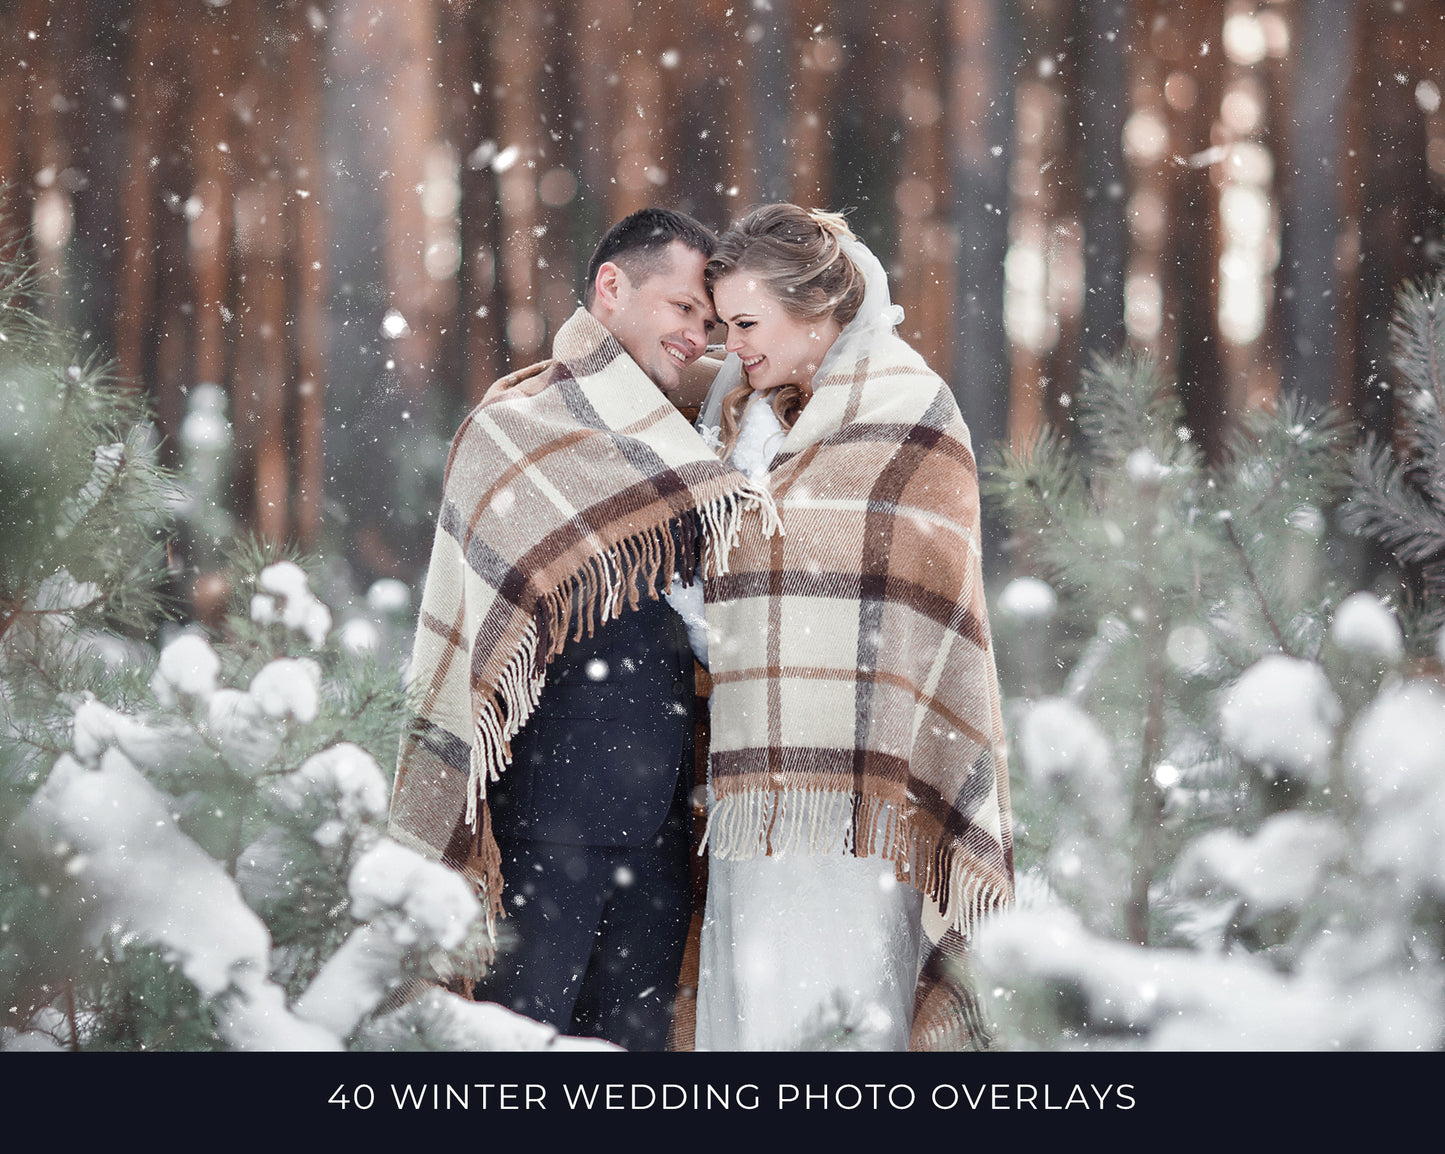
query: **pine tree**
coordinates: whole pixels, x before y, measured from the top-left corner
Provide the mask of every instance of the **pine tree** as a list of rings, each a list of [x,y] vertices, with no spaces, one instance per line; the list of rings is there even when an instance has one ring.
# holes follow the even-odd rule
[[[1206,789],[1215,767],[1206,722],[1211,693],[1267,651],[1313,658],[1322,644],[1321,618],[1333,595],[1324,578],[1322,551],[1326,511],[1344,483],[1339,421],[1291,401],[1250,417],[1232,439],[1224,465],[1209,467],[1185,424],[1179,399],[1147,359],[1127,358],[1095,362],[1074,402],[1077,435],[1071,439],[1047,429],[1020,453],[1005,451],[988,490],[1002,500],[1019,549],[1040,572],[1058,581],[1070,613],[1093,630],[1059,700],[1049,704],[1039,723],[1071,731],[1078,708],[1087,710],[1093,740],[1059,752],[1083,758],[1076,768],[1094,783],[1092,809],[1085,798],[1076,839],[1133,842],[1125,856],[1111,850],[1083,876],[1070,869],[1082,848],[1053,839],[1054,886],[1091,888],[1089,924],[1143,944],[1166,932],[1151,916],[1150,891],[1157,871],[1171,860],[1182,835],[1241,804],[1262,802]],[[1201,780],[1205,800],[1185,812],[1164,813],[1166,797],[1186,764]],[[1045,780],[1072,772],[1040,749],[1033,758]],[[1020,840],[1027,850],[1030,822],[1025,799]]]
[[[1030,451],[1007,459],[995,482],[1032,560],[1059,584],[1064,614],[1097,621],[1059,695],[1015,702],[1016,752],[1024,780],[1014,794],[1020,828],[1020,909],[983,929],[974,957],[1004,1045],[1020,1048],[1435,1048],[1445,1035],[1445,693],[1437,680],[1412,675],[1397,616],[1372,593],[1345,594],[1330,566],[1327,527],[1347,473],[1339,422],[1290,400],[1245,421],[1221,467],[1206,468],[1178,430],[1178,406],[1147,365],[1129,360],[1097,366],[1078,401],[1080,436],[1073,443],[1048,432]],[[1049,601],[1035,590],[1000,596],[999,649],[1008,646],[1009,618],[1047,613]],[[1116,913],[1127,874],[1129,914],[1122,931]]]
[[[1410,386],[1400,410],[1404,423],[1398,457],[1394,447],[1371,434],[1357,450],[1353,464],[1354,490],[1342,513],[1345,527],[1386,547],[1414,580],[1414,596],[1408,605],[1409,639],[1418,649],[1430,641],[1445,622],[1445,276],[1437,276],[1427,283],[1406,285],[1399,294],[1390,332],[1395,364]]]
[[[143,398],[34,317],[29,282],[13,261],[0,268],[0,409],[13,419],[0,441],[0,821],[6,832],[0,863],[0,1048],[144,1049],[533,1048],[574,1044],[499,1007],[473,1006],[431,982],[474,967],[480,954],[480,905],[462,876],[391,841],[384,833],[392,766],[405,713],[396,622],[408,592],[395,582],[377,584],[360,609],[350,595],[345,622],[315,594],[318,566],[263,544],[233,548],[224,563],[233,604],[216,630],[164,620],[161,590],[174,544],[170,513],[185,512],[206,550],[220,543],[219,467],[177,477],[158,466]],[[224,445],[209,435],[212,466],[224,456]]]
[[[5,417],[0,440],[0,783],[0,822],[9,829],[50,763],[69,746],[69,712],[64,705],[92,692],[122,703],[134,699],[144,686],[127,665],[163,608],[164,528],[173,479],[155,461],[154,436],[137,393],[113,380],[106,367],[40,319],[31,306],[35,281],[13,245],[0,252],[0,411]],[[45,897],[26,880],[12,840],[0,852],[0,989],[7,991],[1,1013],[63,995],[46,967],[56,952],[74,948],[69,926],[52,918]]]

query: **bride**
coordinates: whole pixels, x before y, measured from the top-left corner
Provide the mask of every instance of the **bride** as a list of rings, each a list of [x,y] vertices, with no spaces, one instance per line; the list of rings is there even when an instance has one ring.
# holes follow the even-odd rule
[[[967,940],[979,918],[1012,898],[1012,842],[1002,718],[981,577],[977,477],[968,433],[947,387],[893,330],[900,319],[880,263],[837,216],[777,203],[754,210],[723,235],[705,273],[728,333],[727,358],[699,421],[739,469],[768,484],[786,532],[739,542],[724,573],[707,580],[706,610],[713,689],[707,844],[711,852],[697,1009],[698,1049],[753,1050],[835,1045],[871,1049],[952,1049],[986,1045],[988,1037],[962,968]]]

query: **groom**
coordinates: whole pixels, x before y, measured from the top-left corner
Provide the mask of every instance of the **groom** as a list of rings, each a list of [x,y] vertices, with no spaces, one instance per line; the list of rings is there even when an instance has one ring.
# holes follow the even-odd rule
[[[688,368],[703,354],[715,317],[702,275],[716,238],[704,226],[679,212],[644,208],[609,229],[590,261],[583,307],[557,331],[552,358],[497,382],[455,436],[410,672],[417,702],[402,749],[390,818],[393,837],[466,873],[510,929],[475,993],[570,1033],[604,1038],[630,1049],[663,1049],[690,916],[693,662],[685,627],[664,596],[676,572],[689,581],[702,555],[704,527],[759,501],[742,476],[717,460],[674,407]]]

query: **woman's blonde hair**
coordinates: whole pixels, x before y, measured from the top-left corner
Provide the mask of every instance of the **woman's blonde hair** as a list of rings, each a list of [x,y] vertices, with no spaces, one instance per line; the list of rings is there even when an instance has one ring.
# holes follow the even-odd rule
[[[839,239],[854,236],[841,214],[805,210],[793,204],[777,203],[752,209],[721,236],[704,272],[709,293],[720,280],[741,270],[754,274],[790,315],[801,321],[835,320],[841,329],[854,319],[864,299],[867,281],[843,250]],[[736,443],[741,417],[752,390],[745,381],[726,395],[722,405],[721,452],[726,457]],[[796,384],[776,389],[771,404],[785,430],[793,426],[806,398]]]

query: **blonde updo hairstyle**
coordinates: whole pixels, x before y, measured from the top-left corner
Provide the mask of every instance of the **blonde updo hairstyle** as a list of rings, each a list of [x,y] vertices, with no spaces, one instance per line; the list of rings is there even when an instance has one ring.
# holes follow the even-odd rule
[[[841,214],[805,210],[793,204],[779,203],[752,209],[721,236],[704,272],[709,293],[720,280],[739,272],[752,273],[792,317],[805,322],[832,319],[842,328],[854,319],[864,299],[867,281],[842,249],[839,238],[854,236]],[[736,443],[742,413],[752,392],[746,380],[726,395],[722,404],[721,452],[726,457]],[[807,399],[798,385],[790,384],[775,390],[771,404],[785,430],[791,429]]]

